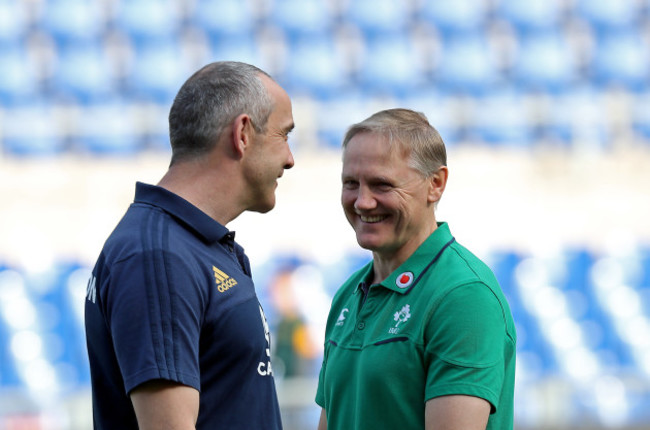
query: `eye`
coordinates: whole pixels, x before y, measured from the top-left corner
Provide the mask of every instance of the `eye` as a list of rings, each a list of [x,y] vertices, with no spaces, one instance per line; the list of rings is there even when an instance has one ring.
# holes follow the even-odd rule
[[[387,182],[379,182],[374,185],[374,187],[375,189],[382,192],[388,191],[392,189],[393,187],[391,183]]]
[[[349,179],[345,179],[342,183],[344,189],[351,190],[358,188],[358,184],[359,185],[357,181]]]

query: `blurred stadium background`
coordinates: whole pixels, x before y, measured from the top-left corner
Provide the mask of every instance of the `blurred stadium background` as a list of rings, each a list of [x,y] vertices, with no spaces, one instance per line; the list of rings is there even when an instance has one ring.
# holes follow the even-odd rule
[[[515,420],[519,429],[633,429],[650,428],[650,0],[0,0],[0,429],[89,429],[92,423],[82,312],[87,278],[104,241],[132,199],[135,180],[156,183],[166,169],[169,157],[166,117],[174,94],[192,72],[208,62],[224,59],[247,61],[269,71],[292,95],[297,128],[291,142],[297,166],[280,180],[277,209],[267,215],[245,214],[230,225],[252,259],[259,294],[273,331],[275,371],[287,430],[315,428],[319,411],[313,402],[325,319],[332,294],[347,275],[370,258],[359,249],[339,207],[340,140],[347,126],[382,108],[401,106],[423,111],[440,131],[449,149],[450,182],[438,212],[459,239],[493,267],[511,304],[519,335]]]

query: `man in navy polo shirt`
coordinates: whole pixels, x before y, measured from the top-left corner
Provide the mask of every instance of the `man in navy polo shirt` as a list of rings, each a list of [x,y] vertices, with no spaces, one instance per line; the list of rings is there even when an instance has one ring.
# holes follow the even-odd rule
[[[254,289],[248,258],[225,225],[247,210],[265,212],[274,208],[277,179],[294,164],[287,137],[294,126],[290,100],[286,92],[262,70],[244,63],[220,62],[207,65],[187,80],[176,96],[169,115],[172,160],[168,171],[156,186],[136,183],[135,200],[104,245],[89,281],[85,312],[87,343],[91,370],[94,429],[282,429],[270,358],[269,328]]]

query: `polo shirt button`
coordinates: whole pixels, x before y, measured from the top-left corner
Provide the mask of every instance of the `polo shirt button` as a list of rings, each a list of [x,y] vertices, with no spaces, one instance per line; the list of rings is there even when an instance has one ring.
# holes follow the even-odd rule
[[[357,329],[359,330],[363,330],[365,327],[365,322],[359,322],[357,325]]]

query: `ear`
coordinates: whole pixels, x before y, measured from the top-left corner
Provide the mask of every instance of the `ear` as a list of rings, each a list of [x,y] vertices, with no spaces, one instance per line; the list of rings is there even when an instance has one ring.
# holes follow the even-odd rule
[[[431,203],[437,203],[441,198],[446,186],[448,177],[448,169],[446,166],[442,166],[429,178],[430,184],[429,182],[430,188],[429,186],[428,201]]]
[[[247,114],[241,114],[236,117],[232,124],[231,140],[230,144],[235,154],[241,157],[252,142],[254,130],[250,116]]]

